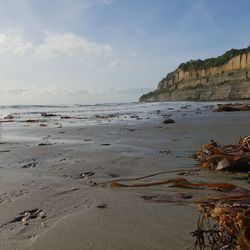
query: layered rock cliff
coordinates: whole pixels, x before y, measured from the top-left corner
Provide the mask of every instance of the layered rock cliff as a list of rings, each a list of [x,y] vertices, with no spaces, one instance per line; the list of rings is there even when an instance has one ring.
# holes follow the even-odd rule
[[[190,61],[184,64],[182,64],[174,71],[168,74],[164,79],[160,81],[156,90],[144,95],[140,99],[140,101],[152,102],[155,101],[183,101],[187,100],[192,101],[232,100],[250,99],[250,47],[240,50],[231,50],[219,57],[204,60]]]

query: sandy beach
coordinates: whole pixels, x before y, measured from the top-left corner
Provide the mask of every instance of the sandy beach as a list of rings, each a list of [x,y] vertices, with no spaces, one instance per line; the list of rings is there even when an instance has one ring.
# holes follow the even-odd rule
[[[166,111],[158,110],[145,115],[137,114],[137,120],[125,117],[119,122],[111,122],[116,118],[102,119],[95,125],[87,125],[83,122],[72,126],[62,123],[58,126],[39,126],[39,122],[27,123],[23,126],[1,124],[0,161],[0,249],[13,250],[37,249],[58,250],[81,249],[106,250],[145,249],[149,250],[186,249],[192,246],[193,240],[189,233],[196,229],[198,217],[197,205],[190,197],[200,198],[222,192],[211,190],[178,188],[167,185],[158,185],[147,187],[110,187],[110,181],[140,177],[156,173],[165,172],[142,180],[146,182],[176,178],[184,178],[189,181],[202,182],[222,182],[231,183],[248,189],[249,183],[238,179],[236,174],[214,173],[205,170],[195,171],[197,162],[191,157],[201,146],[212,139],[224,144],[236,144],[241,136],[250,135],[250,125],[249,112],[214,113],[210,110],[181,110],[172,113],[173,124],[163,124]],[[32,215],[27,221],[23,220],[26,211]],[[150,199],[157,196],[166,197],[162,200]],[[139,181],[126,181],[122,183],[135,183]],[[177,197],[182,197],[181,202]]]

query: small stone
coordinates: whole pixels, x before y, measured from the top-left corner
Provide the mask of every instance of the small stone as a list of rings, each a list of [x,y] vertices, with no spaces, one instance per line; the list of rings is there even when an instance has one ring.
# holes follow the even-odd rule
[[[101,204],[99,205],[95,206],[98,208],[107,208],[107,204]]]

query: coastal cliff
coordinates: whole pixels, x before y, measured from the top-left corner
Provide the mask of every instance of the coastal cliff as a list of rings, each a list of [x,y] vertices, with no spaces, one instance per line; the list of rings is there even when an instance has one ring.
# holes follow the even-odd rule
[[[192,60],[186,63],[182,63],[176,70],[170,73],[158,83],[157,89],[140,97],[140,102],[171,101],[202,101],[225,100],[235,100],[250,99],[250,47],[238,50],[233,49],[218,57],[204,60]]]

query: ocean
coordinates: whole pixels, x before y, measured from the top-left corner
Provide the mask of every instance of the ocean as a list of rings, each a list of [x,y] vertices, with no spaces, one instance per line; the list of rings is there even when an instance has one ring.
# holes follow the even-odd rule
[[[115,123],[124,121],[124,119],[133,121],[134,120],[145,120],[150,114],[150,117],[160,111],[167,114],[183,111],[205,110],[214,105],[214,103],[202,102],[163,102],[159,103],[114,103],[106,104],[84,105],[79,104],[71,105],[12,105],[0,106],[0,121],[6,125],[4,126],[17,126],[30,120],[30,122],[37,120],[37,122],[45,123],[48,125],[57,125],[63,122],[64,124],[71,125],[77,124],[88,125],[94,125],[100,123],[100,120],[103,122],[111,122]],[[107,119],[99,119],[107,117]]]

